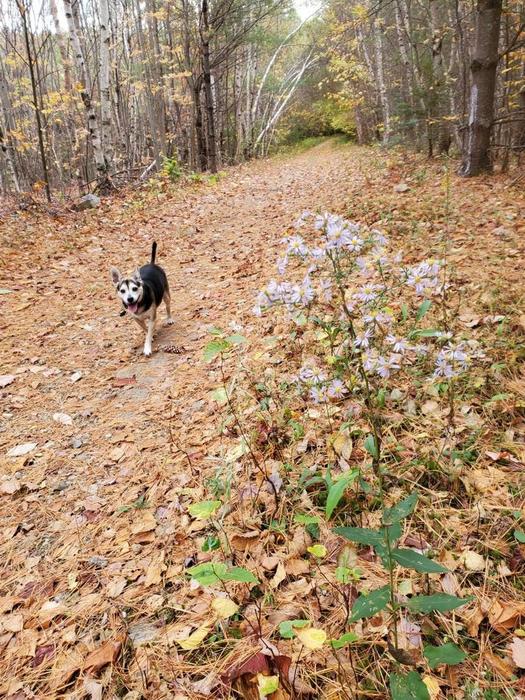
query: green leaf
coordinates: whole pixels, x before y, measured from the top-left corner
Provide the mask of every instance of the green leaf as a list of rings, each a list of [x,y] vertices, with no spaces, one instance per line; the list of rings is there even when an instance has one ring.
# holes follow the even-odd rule
[[[247,342],[247,340],[243,335],[239,334],[234,334],[227,337],[226,337],[225,341],[234,345],[238,345]]]
[[[294,515],[294,522],[301,524],[307,525],[312,524],[319,524],[319,516],[315,516],[304,514],[299,513]]]
[[[329,489],[326,504],[326,518],[329,519],[340,501],[347,487],[356,479],[359,474],[359,470],[353,470],[348,472],[339,478]]]
[[[403,549],[399,548],[394,550],[390,553],[393,559],[404,568],[412,569],[422,573],[447,573],[449,569],[421,554],[410,549]]]
[[[503,401],[507,399],[512,395],[508,393],[501,393],[493,396],[489,401],[485,402],[485,405],[487,405],[494,402]]]
[[[384,544],[384,538],[383,533],[379,530],[373,530],[368,528],[352,527],[337,527],[332,530],[337,534],[351,541],[361,544],[373,546]]]
[[[379,449],[374,435],[369,434],[365,440],[364,446],[367,451],[375,460],[379,460]]]
[[[443,331],[436,329],[416,329],[409,334],[409,339],[421,338],[438,337],[442,336]]]
[[[228,399],[225,387],[220,387],[212,392],[212,399],[220,405],[225,405]]]
[[[390,688],[392,700],[430,700],[430,695],[427,687],[418,673],[414,671],[412,671],[406,675],[392,673],[389,678],[390,682]]]
[[[317,558],[323,558],[327,555],[327,550],[325,546],[321,544],[316,544],[307,548],[307,551]]]
[[[402,320],[405,322],[407,321],[409,313],[409,311],[408,307],[406,303],[403,303],[401,307]]]
[[[204,350],[203,357],[206,362],[210,362],[223,352],[230,348],[230,344],[222,339],[210,341],[207,345]]]
[[[471,601],[474,597],[460,598],[444,593],[439,593],[428,596],[420,595],[412,598],[402,604],[414,612],[427,613],[434,611],[444,612],[453,610]]]
[[[259,580],[248,570],[242,567],[231,567],[227,572],[223,578],[223,580],[228,581],[236,581],[246,583],[259,583]]]
[[[210,500],[192,504],[188,509],[189,513],[194,517],[200,520],[206,519],[212,516],[217,510],[221,505],[221,501],[214,500]]]
[[[311,624],[309,620],[299,620],[285,620],[279,624],[279,632],[282,638],[287,639],[292,639],[295,635],[294,628],[300,628],[305,627]]]
[[[350,527],[335,527],[333,531],[351,541],[370,546],[377,547],[386,545],[385,536],[386,527],[379,530],[373,530],[368,528]],[[395,523],[388,528],[390,542],[397,540],[401,535],[401,528],[399,523]]]
[[[390,525],[399,522],[404,519],[414,511],[418,498],[418,493],[414,491],[411,495],[391,508],[385,509],[383,517],[383,521],[385,525]]]
[[[423,301],[419,308],[417,312],[416,319],[416,321],[420,321],[425,315],[428,311],[431,305],[431,300],[429,299],[425,299],[427,300]]]
[[[215,584],[223,580],[227,570],[227,566],[220,562],[208,562],[194,566],[187,569],[187,573],[194,579],[204,586]]]
[[[514,530],[514,537],[517,541],[521,543],[525,543],[525,533],[521,530]]]
[[[260,673],[257,675],[259,696],[264,698],[278,690],[279,686],[279,676],[267,676]]]
[[[342,648],[353,642],[357,641],[359,639],[358,635],[352,632],[344,633],[339,639],[330,640],[330,644],[333,649],[337,650]]]
[[[467,654],[456,645],[452,643],[447,643],[440,646],[425,645],[423,653],[427,660],[431,669],[433,669],[440,664],[456,665],[462,662],[467,658]]]
[[[385,608],[390,600],[390,587],[388,585],[375,590],[366,595],[362,594],[356,599],[352,608],[352,614],[350,620],[354,622],[361,619],[371,617]]]

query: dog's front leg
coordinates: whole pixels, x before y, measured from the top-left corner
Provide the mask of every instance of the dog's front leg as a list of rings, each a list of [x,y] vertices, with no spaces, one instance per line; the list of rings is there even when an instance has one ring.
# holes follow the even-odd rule
[[[144,352],[143,350],[145,356],[150,356],[152,353],[152,343],[155,321],[155,317],[151,315],[147,322],[147,329],[145,342],[144,347]]]

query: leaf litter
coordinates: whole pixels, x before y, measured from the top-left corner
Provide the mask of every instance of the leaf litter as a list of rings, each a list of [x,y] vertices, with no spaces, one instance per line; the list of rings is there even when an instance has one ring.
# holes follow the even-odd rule
[[[52,696],[76,690],[97,699],[121,685],[152,698],[225,696],[230,686],[249,697],[336,697],[341,668],[348,682],[356,682],[351,663],[328,645],[345,621],[339,600],[320,584],[342,559],[359,569],[359,588],[348,585],[349,600],[386,585],[384,572],[367,549],[342,543],[323,522],[291,524],[286,532],[263,529],[263,515],[274,510],[271,482],[282,490],[281,454],[296,460],[275,426],[260,426],[259,455],[277,444],[267,458],[268,482],[254,471],[235,420],[227,421],[228,389],[239,373],[238,357],[266,377],[290,360],[279,344],[287,329],[255,321],[250,313],[255,291],[266,281],[284,232],[304,208],[350,211],[353,218],[384,227],[415,258],[435,247],[445,226],[441,166],[409,155],[325,144],[292,158],[264,161],[233,169],[212,188],[200,185],[152,195],[146,191],[104,203],[92,217],[71,212],[58,223],[41,212],[15,212],[5,221],[3,284],[16,289],[1,300],[7,312],[16,311],[19,322],[5,331],[1,383],[5,414],[0,446],[2,457],[0,546],[7,572],[0,591],[0,694],[15,697],[20,692]],[[420,406],[399,390],[392,399],[408,428],[398,447],[399,466],[427,496],[433,512],[415,514],[418,541],[404,546],[435,550],[450,573],[432,574],[450,596],[475,596],[476,601],[438,619],[445,632],[467,634],[478,643],[482,623],[494,630],[491,650],[480,655],[496,686],[509,682],[513,667],[523,668],[522,628],[525,612],[517,580],[524,570],[524,545],[511,535],[523,526],[523,463],[525,459],[525,423],[523,417],[523,278],[515,263],[517,251],[523,252],[523,200],[501,176],[452,183],[451,261],[469,302],[461,320],[477,340],[494,347],[494,365],[487,376],[474,376],[471,391],[462,397],[457,431],[469,437],[445,488],[416,465],[438,438],[443,417],[438,396],[429,395]],[[140,355],[141,337],[120,312],[106,275],[109,262],[131,269],[146,258],[153,238],[159,242],[159,262],[168,270],[177,323],[157,330],[157,351],[148,361]],[[252,572],[272,590],[273,605],[260,611],[250,594],[250,584],[232,582],[227,589],[203,587],[185,574],[186,568],[217,558],[211,521],[192,517],[190,507],[216,498],[228,506],[214,513],[234,552],[235,564]],[[335,457],[343,473],[367,460],[346,431],[333,431],[312,406],[313,429],[298,437],[296,454],[308,464]],[[235,320],[250,342],[219,368],[201,359],[211,326],[226,328]],[[373,650],[362,658],[364,677],[384,661],[385,621],[380,613],[353,625],[359,640],[355,653]],[[461,697],[462,678],[436,668],[423,679],[432,697]],[[406,620],[401,631],[410,650],[422,664],[420,625]],[[279,637],[279,623],[292,620],[308,621],[289,639]],[[34,300],[45,302],[60,279],[62,305],[48,304],[43,315]],[[510,213],[517,223],[508,236],[493,237]],[[420,576],[413,575],[401,590],[424,593]],[[414,168],[424,173],[418,183],[396,190]],[[306,489],[298,512],[309,514],[315,510]],[[69,281],[61,273],[64,258],[77,270]],[[35,292],[28,281],[36,270],[43,288]],[[89,304],[79,300],[79,290],[90,288]],[[321,550],[307,529],[318,526]],[[377,527],[372,511],[362,526]],[[241,407],[246,425],[253,419],[248,408]],[[500,559],[511,575],[498,573]],[[478,674],[469,659],[462,666]]]

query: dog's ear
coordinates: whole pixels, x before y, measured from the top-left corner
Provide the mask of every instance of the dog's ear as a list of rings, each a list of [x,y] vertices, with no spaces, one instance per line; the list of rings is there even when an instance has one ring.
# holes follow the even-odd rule
[[[142,279],[140,274],[140,270],[137,268],[134,272],[132,276],[132,279],[139,283],[142,283]]]
[[[111,267],[111,270],[110,270],[112,282],[117,286],[122,278],[122,276],[119,270],[115,267]]]

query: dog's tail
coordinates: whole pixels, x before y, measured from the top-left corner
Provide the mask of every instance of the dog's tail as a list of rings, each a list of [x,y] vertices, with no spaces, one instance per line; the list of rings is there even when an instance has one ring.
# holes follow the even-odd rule
[[[151,263],[149,264],[155,264],[156,255],[157,247],[157,243],[154,241],[152,245],[151,258]]]

